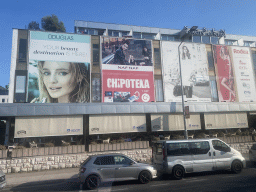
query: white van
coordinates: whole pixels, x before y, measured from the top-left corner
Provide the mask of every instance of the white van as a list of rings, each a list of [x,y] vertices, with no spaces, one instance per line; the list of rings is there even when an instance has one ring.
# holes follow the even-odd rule
[[[216,139],[203,139],[181,140],[162,140],[158,141],[153,144],[152,155],[152,161],[155,166],[160,173],[164,173],[171,174],[176,179],[182,179],[185,173],[200,172],[206,171],[225,170],[230,170],[236,173],[240,173],[242,169],[246,166],[246,162],[244,158],[241,153],[227,145],[227,144],[220,140],[215,138]]]

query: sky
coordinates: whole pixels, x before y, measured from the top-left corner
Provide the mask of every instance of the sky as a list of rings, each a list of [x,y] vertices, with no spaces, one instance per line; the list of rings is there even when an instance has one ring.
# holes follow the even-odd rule
[[[185,26],[199,26],[199,28],[214,28],[217,30],[223,29],[229,34],[256,36],[256,20],[255,16],[256,0],[149,0],[145,1],[131,0],[74,0],[70,1],[62,0],[46,0],[42,1],[36,0],[10,0],[4,1],[0,7],[0,33],[1,37],[0,44],[0,86],[6,86],[9,82],[11,58],[12,38],[12,28],[25,29],[31,21],[35,21],[39,23],[41,28],[41,18],[45,16],[53,14],[57,15],[60,21],[63,21],[66,28],[66,32],[70,33],[74,33],[74,21],[79,20],[132,25],[153,27],[177,29],[181,29]]]

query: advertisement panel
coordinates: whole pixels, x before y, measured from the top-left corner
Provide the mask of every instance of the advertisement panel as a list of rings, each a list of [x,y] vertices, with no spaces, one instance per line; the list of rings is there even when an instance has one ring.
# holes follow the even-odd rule
[[[235,102],[237,99],[236,88],[234,82],[234,78],[233,65],[228,48],[227,46],[223,45],[213,45],[214,62],[215,66],[216,78],[218,89],[219,101],[222,102]]]
[[[184,101],[205,102],[211,102],[211,92],[210,81],[208,71],[208,65],[207,54],[206,49],[204,44],[188,43],[183,43],[180,47],[180,60],[182,77],[182,81],[184,89]],[[181,87],[180,75],[179,64],[179,57],[178,48],[180,43],[176,42],[172,42],[162,41],[161,48],[162,46],[162,70],[163,76],[164,94],[165,102],[181,102],[182,99],[181,94],[182,94]]]
[[[119,38],[102,37],[101,41],[102,43],[102,102],[151,102],[155,101],[154,88],[153,61],[152,63],[152,48],[151,41],[147,40],[142,40]]]
[[[171,131],[184,130],[184,124],[183,115],[179,115],[161,114],[151,114],[151,130],[154,131]],[[200,115],[196,114],[192,114],[191,116],[190,114],[190,118],[186,119],[186,126],[187,130],[201,130]]]
[[[145,114],[139,114],[133,115],[128,114],[124,115],[90,115],[89,118],[89,135],[100,134],[118,133],[135,132],[146,132],[146,118]]]
[[[222,114],[218,114],[210,113],[208,114],[204,114],[205,126],[206,129],[216,129],[235,128],[248,128],[248,124],[247,115],[246,113],[238,113]]]
[[[250,49],[247,47],[230,47],[230,49],[232,53],[232,58],[234,65],[235,78],[236,82],[238,101],[241,102],[255,102],[256,98],[255,93],[255,81],[253,71],[252,60],[250,52]]]
[[[48,116],[26,117],[16,117],[15,122],[15,130],[14,137],[17,138],[35,137],[48,136],[74,135],[82,135],[83,133],[83,116],[81,115],[76,115],[74,116]]]
[[[90,53],[90,36],[84,35],[71,34],[48,32],[34,31],[30,31],[29,56],[29,70],[28,93],[27,101],[33,103],[82,103],[90,101],[90,60],[91,62]]]

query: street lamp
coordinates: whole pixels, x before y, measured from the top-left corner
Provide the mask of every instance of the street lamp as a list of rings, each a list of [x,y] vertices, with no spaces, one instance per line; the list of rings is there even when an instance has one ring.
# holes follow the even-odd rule
[[[184,26],[184,30],[183,30],[181,35],[183,40],[181,42],[178,47],[179,60],[179,64],[180,76],[181,87],[182,105],[183,116],[184,126],[184,135],[185,139],[188,139],[188,133],[186,125],[186,115],[184,101],[184,90],[182,80],[181,64],[180,53],[180,46],[184,43],[185,37],[189,36],[193,31],[197,30],[198,26],[195,26],[191,27],[188,31],[186,26],[185,28]]]

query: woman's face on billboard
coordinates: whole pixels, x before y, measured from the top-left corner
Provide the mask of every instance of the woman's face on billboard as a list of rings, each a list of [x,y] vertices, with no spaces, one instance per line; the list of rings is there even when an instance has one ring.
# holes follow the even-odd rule
[[[70,70],[70,63],[66,62],[45,61],[44,65],[43,66],[43,81],[46,88],[49,94],[52,98],[57,98],[59,103],[68,103],[69,101],[69,94],[74,90],[75,86],[74,82],[72,82],[73,78],[72,79],[72,74]]]

